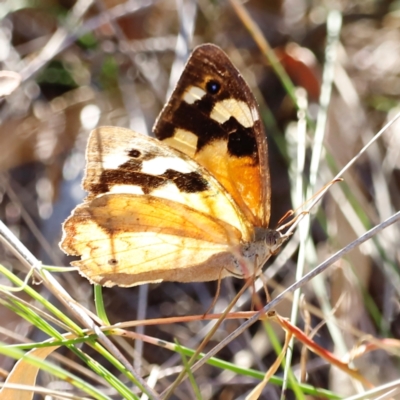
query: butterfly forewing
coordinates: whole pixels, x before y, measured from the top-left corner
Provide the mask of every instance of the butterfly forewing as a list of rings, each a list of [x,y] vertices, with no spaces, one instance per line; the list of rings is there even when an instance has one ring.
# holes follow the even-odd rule
[[[182,151],[205,167],[223,186],[231,195],[248,220],[254,227],[268,227],[270,211],[270,189],[266,140],[256,101],[248,86],[240,74],[223,51],[216,46],[208,44],[197,47],[193,52],[171,97],[161,113],[154,127],[155,136],[170,146]]]

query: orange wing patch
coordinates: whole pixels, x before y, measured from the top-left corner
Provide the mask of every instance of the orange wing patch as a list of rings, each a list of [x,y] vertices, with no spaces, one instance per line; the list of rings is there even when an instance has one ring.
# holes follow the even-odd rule
[[[264,209],[260,207],[260,203],[262,196],[262,188],[260,184],[259,166],[254,166],[254,160],[250,157],[243,157],[239,158],[233,157],[226,158],[227,148],[226,141],[220,140],[213,142],[204,148],[196,155],[195,159],[208,170],[212,171],[217,180],[231,195],[248,220],[255,226],[262,226]]]

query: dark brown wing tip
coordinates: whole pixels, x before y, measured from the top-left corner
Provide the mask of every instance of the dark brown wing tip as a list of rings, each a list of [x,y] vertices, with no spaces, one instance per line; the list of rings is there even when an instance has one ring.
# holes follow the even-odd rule
[[[207,43],[196,46],[191,53],[191,57],[196,56],[197,56],[202,53],[203,53],[209,57],[211,53],[212,54],[215,54],[222,55],[228,59],[229,59],[226,53],[218,46],[214,44],[210,43]]]

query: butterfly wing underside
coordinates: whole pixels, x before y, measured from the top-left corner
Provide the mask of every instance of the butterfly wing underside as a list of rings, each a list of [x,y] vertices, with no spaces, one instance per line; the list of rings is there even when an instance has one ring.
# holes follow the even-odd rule
[[[184,152],[211,172],[214,176],[231,195],[250,223],[256,227],[267,227],[270,215],[270,180],[268,166],[266,140],[256,101],[246,82],[227,56],[219,47],[209,44],[196,47],[189,59],[178,83],[168,102],[162,111],[154,127],[155,136],[172,147]]]
[[[89,193],[85,202],[76,208],[64,224],[61,246],[66,253],[81,256],[81,260],[72,263],[91,281],[106,286],[131,286],[147,282],[172,281],[211,281],[232,273],[240,275],[231,252],[242,243],[251,240],[253,232],[245,217],[230,196],[206,170],[188,157],[156,140],[124,128],[100,127],[91,132],[87,148],[87,166],[83,186]]]
[[[162,111],[154,127],[156,140],[123,128],[101,127],[93,130],[89,138],[86,155],[87,164],[83,185],[88,194],[83,204],[78,206],[64,224],[61,247],[67,254],[80,256],[81,260],[72,262],[89,281],[106,286],[132,286],[148,282],[173,281],[187,282],[215,280],[228,275],[249,276],[259,272],[259,267],[270,253],[265,242],[266,234],[268,225],[270,213],[270,183],[265,135],[255,99],[245,81],[222,50],[213,45],[201,45],[194,50],[170,99]]]
[[[105,286],[132,286],[145,283],[167,281],[187,282],[216,280],[231,274],[241,274],[232,255],[233,242],[240,243],[240,232],[231,226],[186,206],[172,201],[156,197],[130,194],[106,194],[96,197],[91,201],[77,207],[64,225],[65,236],[62,242],[62,248],[70,254],[82,256],[80,260],[71,263],[79,268],[80,273],[92,282]]]

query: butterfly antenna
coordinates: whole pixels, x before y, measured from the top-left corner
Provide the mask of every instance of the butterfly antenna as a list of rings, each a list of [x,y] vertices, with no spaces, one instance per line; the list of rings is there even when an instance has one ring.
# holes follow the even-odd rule
[[[288,227],[294,225],[291,230],[293,231],[296,225],[300,222],[299,218],[303,215],[309,214],[311,209],[322,197],[328,189],[336,183],[344,180],[341,178],[335,178],[325,185],[312,196],[308,199],[300,206],[294,210],[290,210],[279,220],[278,225],[277,231],[280,231]],[[283,221],[289,218],[295,214],[294,218],[285,224],[281,225]],[[309,202],[313,202],[310,208],[306,210],[302,210]]]

